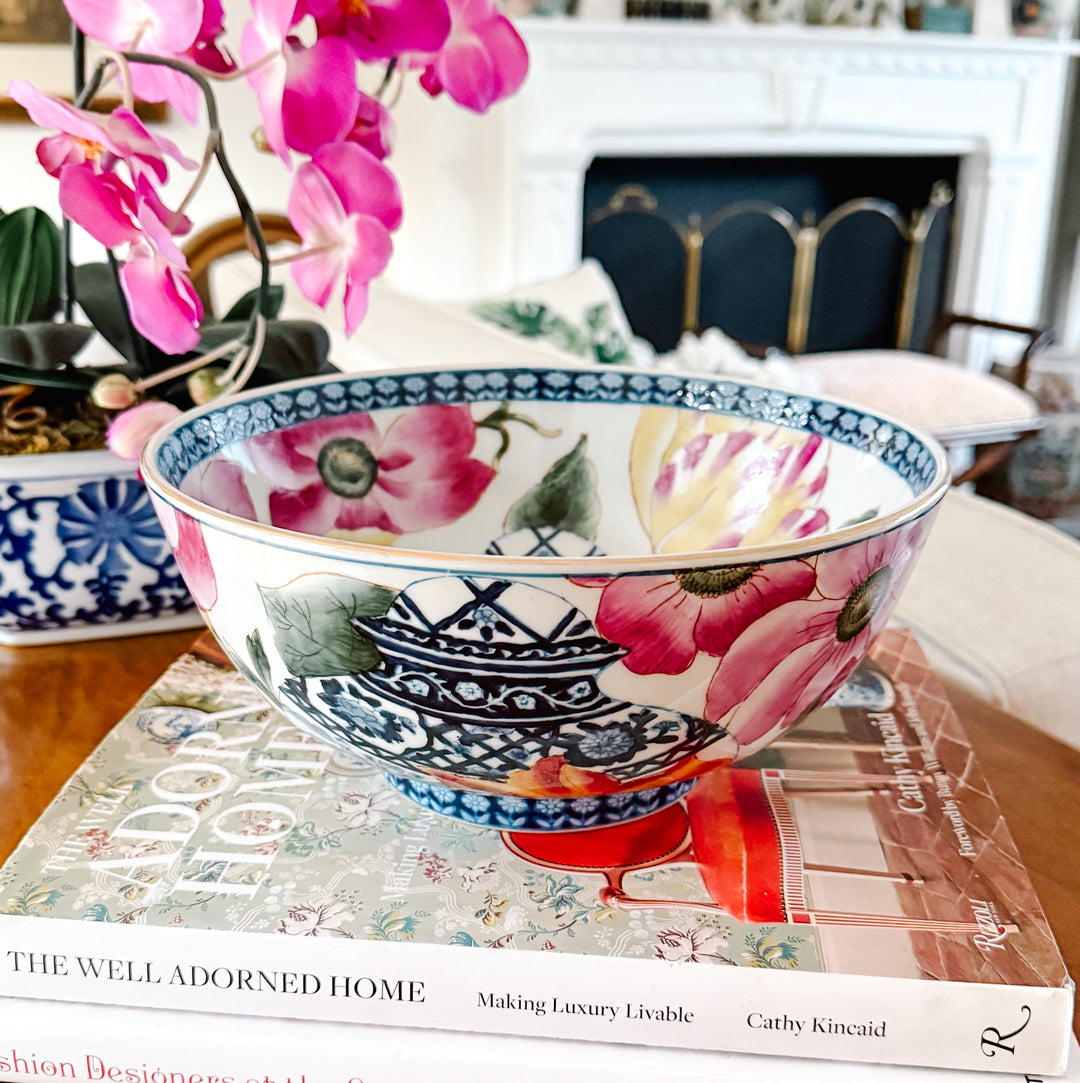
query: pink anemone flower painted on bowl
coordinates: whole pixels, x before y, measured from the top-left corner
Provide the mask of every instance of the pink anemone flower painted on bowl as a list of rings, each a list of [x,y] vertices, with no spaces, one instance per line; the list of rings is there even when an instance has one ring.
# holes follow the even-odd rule
[[[202,612],[209,612],[217,602],[218,593],[217,580],[199,521],[155,499],[154,504],[165,536],[173,551],[176,563],[180,570],[192,599]]]
[[[852,545],[820,554],[815,561],[816,584],[813,596],[775,607],[748,626],[722,658],[710,682],[706,698],[705,717],[724,726],[736,737],[744,753],[764,746],[822,704],[853,672],[886,622],[916,556],[929,523],[929,516],[919,521]]]
[[[699,653],[721,656],[747,627],[771,610],[792,600],[808,597],[815,585],[814,568],[806,561],[795,559],[775,564],[751,564],[695,568],[669,574],[620,576],[612,579],[574,579],[581,585],[602,587],[595,625],[604,637],[629,649],[622,663],[634,673],[681,673],[690,667]]]
[[[477,429],[467,406],[426,405],[406,412],[381,432],[369,415],[362,413],[316,420],[253,438],[247,446],[254,467],[270,483],[269,512],[272,525],[320,536],[333,536],[385,543],[399,536],[450,523],[473,508],[495,475],[494,468],[472,457]]]

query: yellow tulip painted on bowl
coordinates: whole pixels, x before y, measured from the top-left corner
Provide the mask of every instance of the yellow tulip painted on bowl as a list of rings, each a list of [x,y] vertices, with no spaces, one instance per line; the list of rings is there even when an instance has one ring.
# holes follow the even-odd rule
[[[630,469],[632,489],[637,512],[655,554],[724,549],[801,539],[826,528],[830,519],[820,503],[828,471],[829,443],[817,434],[721,414],[674,411],[653,407],[643,409],[632,442]]]

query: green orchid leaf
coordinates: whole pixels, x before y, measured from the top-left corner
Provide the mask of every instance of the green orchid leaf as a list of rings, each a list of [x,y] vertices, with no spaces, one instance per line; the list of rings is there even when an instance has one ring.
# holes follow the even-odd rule
[[[319,324],[309,321],[285,321],[269,320],[266,326],[266,336],[259,362],[247,386],[259,387],[307,376],[336,371],[328,360],[330,341],[326,330]],[[203,326],[199,351],[208,352],[229,341],[243,335],[246,329],[246,321],[232,323],[216,323]],[[163,397],[171,398],[174,390],[180,395],[186,394],[186,379],[174,387],[166,388]],[[190,406],[190,400],[185,404],[177,400],[177,405]],[[173,358],[172,364],[180,359]]]
[[[318,323],[304,321],[268,321],[263,349],[257,367],[245,386],[254,388],[307,376],[336,371],[328,361],[329,335]],[[248,325],[245,321],[237,323],[211,323],[203,325],[198,352],[206,353],[244,335]],[[191,409],[192,403],[188,389],[187,377],[183,376],[155,388],[156,395],[184,409]],[[195,356],[195,352],[180,356],[167,356],[150,346],[151,356],[154,360],[151,371],[178,364]],[[156,359],[159,355],[166,364],[159,364]]]
[[[259,292],[257,288],[249,291],[239,298],[232,306],[223,318],[223,322],[240,322],[248,320],[254,311],[258,302]],[[276,319],[284,302],[285,292],[284,287],[280,285],[271,285],[268,289],[268,294],[264,314],[269,319]]]
[[[179,363],[183,358],[166,354],[129,327],[125,314],[126,303],[120,291],[113,269],[107,263],[81,264],[75,270],[75,294],[82,309],[94,327],[110,345],[130,363],[138,367],[138,375],[148,375]]]
[[[330,338],[324,327],[314,321],[292,320],[285,321],[271,320],[267,322],[265,343],[258,366],[248,386],[257,387],[306,376],[336,371],[329,362]],[[207,349],[208,330],[204,335],[200,348]],[[233,334],[241,333],[240,328],[233,324]]]
[[[83,325],[42,322],[0,328],[0,380],[6,383],[19,383],[42,387],[77,391],[84,394],[96,381],[101,373],[67,367],[70,361],[93,334],[93,328]]]
[[[600,516],[600,507],[596,469],[585,453],[587,438],[583,434],[573,450],[555,462],[542,479],[511,508],[506,520],[506,528],[510,532],[526,528],[536,529],[550,527],[568,531],[594,541]]]
[[[351,623],[358,617],[383,616],[397,597],[393,590],[348,577],[333,575],[305,576],[283,588],[260,588],[263,605],[272,624],[275,644],[289,672],[298,677],[335,676],[372,670],[382,662],[381,655],[371,640],[358,632]]]
[[[62,263],[60,231],[49,215],[37,207],[25,207],[5,215],[0,220],[0,324],[8,326],[49,319],[59,308]]]

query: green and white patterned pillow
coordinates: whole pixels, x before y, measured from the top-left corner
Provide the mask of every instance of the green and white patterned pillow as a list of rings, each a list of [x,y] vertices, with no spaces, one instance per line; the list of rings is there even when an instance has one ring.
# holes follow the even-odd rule
[[[522,286],[497,297],[483,299],[468,305],[443,306],[481,321],[485,324],[545,350],[591,363],[622,364],[631,363],[633,336],[614,285],[597,260],[587,259],[567,275]]]
[[[582,312],[580,322],[573,322],[571,317],[555,310],[543,301],[508,298],[475,303],[470,310],[475,316],[522,338],[545,340],[557,349],[587,361],[605,364],[626,364],[631,360],[630,343],[618,326],[610,302],[604,301],[590,305]]]

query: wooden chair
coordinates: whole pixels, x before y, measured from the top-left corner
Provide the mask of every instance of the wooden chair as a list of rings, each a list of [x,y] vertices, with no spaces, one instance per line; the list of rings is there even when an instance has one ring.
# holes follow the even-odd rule
[[[215,223],[190,237],[182,247],[189,265],[191,280],[207,312],[215,312],[210,281],[210,270],[213,263],[225,256],[241,251],[249,251],[255,256],[255,250],[241,217],[235,216]],[[299,243],[300,238],[285,215],[268,213],[257,215],[268,247],[284,242]]]
[[[1005,459],[1020,441],[1040,431],[1044,423],[1036,400],[1025,390],[1031,357],[1051,341],[1052,335],[1047,329],[963,314],[947,312],[938,317],[929,337],[929,354],[900,349],[858,350],[803,355],[792,360],[817,376],[825,393],[894,415],[933,434],[948,450],[971,449],[970,463],[956,473],[954,485],[977,480]],[[942,357],[949,334],[957,327],[1017,335],[1026,343],[1008,377],[970,369]]]

